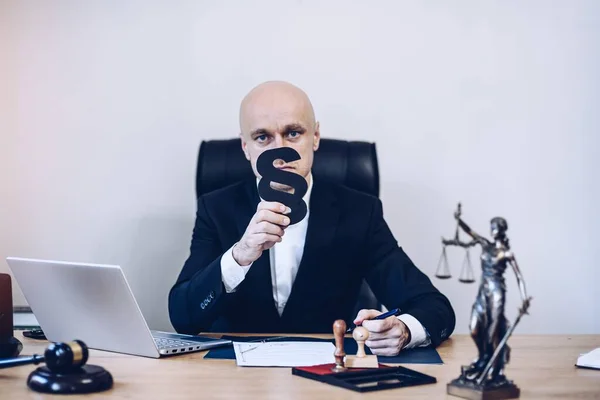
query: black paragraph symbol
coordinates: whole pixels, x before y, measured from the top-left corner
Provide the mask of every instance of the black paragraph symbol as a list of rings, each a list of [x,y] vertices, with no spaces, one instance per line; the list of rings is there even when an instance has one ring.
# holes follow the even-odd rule
[[[303,199],[308,189],[307,181],[301,175],[276,168],[273,164],[276,159],[281,159],[288,163],[300,159],[298,152],[289,147],[281,147],[264,151],[258,158],[256,166],[259,173],[262,177],[259,183],[258,188],[259,194],[262,199],[269,201],[279,202],[285,205],[291,209],[291,213],[287,215],[290,219],[290,226],[302,220],[307,215],[307,206]],[[271,181],[290,186],[294,188],[294,194],[273,189],[270,185]]]

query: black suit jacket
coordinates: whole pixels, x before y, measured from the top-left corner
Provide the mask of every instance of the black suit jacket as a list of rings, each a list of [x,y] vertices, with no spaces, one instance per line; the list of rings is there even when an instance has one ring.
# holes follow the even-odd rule
[[[269,251],[264,251],[261,257],[253,263],[244,280],[233,293],[227,294],[221,280],[220,257],[241,238],[260,201],[255,180],[239,183],[204,195],[199,198],[189,257],[169,294],[169,311],[172,324],[177,332],[192,334],[203,332],[331,333],[334,320],[343,318],[350,327],[362,279],[366,279],[377,298],[389,309],[397,307],[419,320],[429,334],[433,345],[437,345],[451,334],[455,325],[455,316],[449,300],[433,286],[429,278],[417,268],[397,243],[383,217],[381,201],[377,198],[339,185],[314,179],[310,202],[310,214],[303,257],[283,314],[279,316],[273,299],[270,266]]]

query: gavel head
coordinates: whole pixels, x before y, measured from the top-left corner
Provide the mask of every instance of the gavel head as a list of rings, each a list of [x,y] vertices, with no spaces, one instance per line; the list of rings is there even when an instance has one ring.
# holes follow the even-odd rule
[[[50,344],[45,351],[44,356],[46,367],[55,373],[62,373],[75,370],[83,366],[87,362],[89,354],[88,348],[80,339],[65,343],[59,342]]]

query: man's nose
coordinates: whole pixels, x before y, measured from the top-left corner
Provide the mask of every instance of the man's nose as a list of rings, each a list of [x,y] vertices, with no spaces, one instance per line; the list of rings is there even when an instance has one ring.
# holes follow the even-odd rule
[[[283,135],[275,135],[274,147],[277,148],[285,146],[285,142],[282,136]]]
[[[275,138],[273,142],[273,148],[289,147],[289,143],[288,143],[284,140],[283,135],[275,135]],[[273,163],[273,166],[277,168],[282,166],[286,164],[285,160],[279,159],[275,159]]]
[[[285,140],[285,139],[278,136],[276,136],[274,140],[271,143],[269,147],[271,149],[273,149],[285,147],[292,147],[292,144],[288,141]]]

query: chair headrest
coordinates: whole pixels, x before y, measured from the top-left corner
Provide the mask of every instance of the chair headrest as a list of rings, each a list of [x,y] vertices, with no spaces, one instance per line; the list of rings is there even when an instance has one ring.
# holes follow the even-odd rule
[[[315,152],[312,173],[317,178],[330,181],[379,197],[379,177],[378,164],[375,144],[361,141],[349,141],[321,138],[319,149]],[[196,178],[196,193],[197,197],[203,194],[246,179],[252,179],[254,175],[250,163],[245,157],[241,147],[240,139],[231,139],[203,141],[199,149]]]

